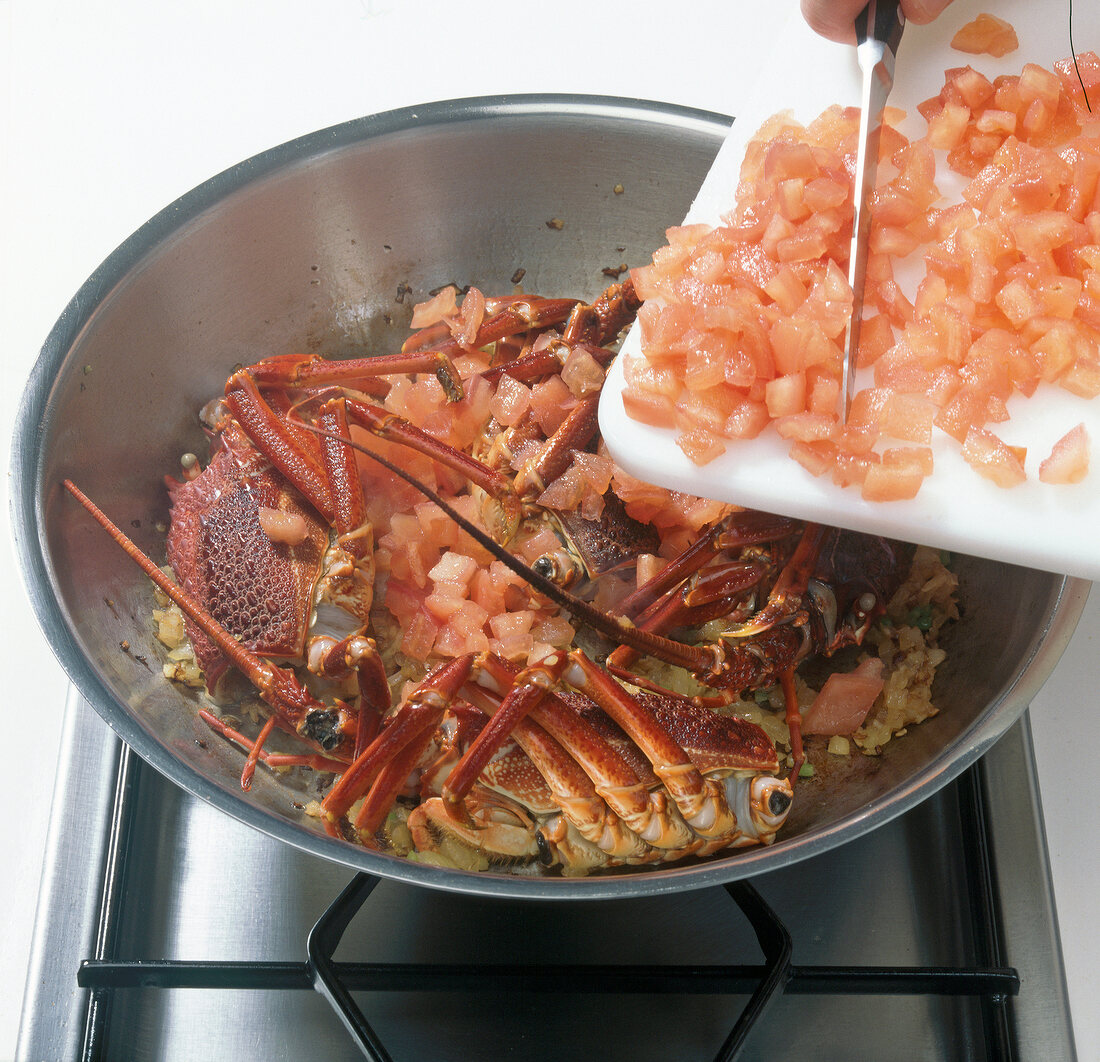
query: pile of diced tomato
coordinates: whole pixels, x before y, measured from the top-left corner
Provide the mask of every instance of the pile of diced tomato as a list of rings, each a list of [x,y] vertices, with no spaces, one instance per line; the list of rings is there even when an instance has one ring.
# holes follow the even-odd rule
[[[994,427],[1008,418],[1007,399],[1053,385],[1088,400],[1100,393],[1100,140],[1085,98],[1100,103],[1100,58],[1087,52],[1047,70],[1029,63],[1019,75],[989,79],[970,66],[947,71],[942,92],[919,106],[928,132],[912,143],[896,129],[900,115],[888,113],[882,135],[858,365],[873,370],[873,385],[857,393],[845,424],[840,415],[843,350],[853,299],[846,272],[853,217],[852,186],[859,111],[833,106],[807,127],[779,115],[762,128],[748,147],[734,207],[719,226],[691,225],[672,229],[650,265],[633,270],[634,283],[646,303],[639,314],[643,355],[625,365],[627,413],[643,423],[673,429],[686,456],[702,465],[725,451],[728,442],[773,430],[790,443],[790,455],[812,473],[858,489],[869,501],[912,498],[933,469],[932,432],[947,433],[977,472],[1006,487],[1026,479],[1026,453],[1003,442]],[[1069,429],[1039,467],[1039,479],[1054,483],[1078,482],[1087,472],[1090,441],[1083,425]],[[938,165],[969,179],[959,201],[946,205],[936,182]],[[922,261],[921,278],[910,301],[895,278],[895,263]]]
[[[379,464],[364,456],[359,461],[370,523],[375,530],[378,597],[400,625],[402,651],[413,660],[491,650],[520,663],[572,640],[574,631],[552,605],[531,592],[527,584],[470,537],[439,506]],[[431,374],[393,377],[384,406],[452,447],[468,452],[476,448],[494,411],[504,412],[492,386],[479,375],[489,364],[485,354],[470,352],[455,361],[463,381],[464,399],[450,403],[438,381]],[[465,517],[484,529],[491,520],[483,510],[494,503],[469,491],[467,479],[426,456],[355,427],[351,431],[358,441],[399,465],[441,495]],[[543,385],[524,387],[523,409],[534,409],[552,429],[568,411],[574,398],[557,376]],[[549,526],[524,532],[510,547],[528,563],[561,544]],[[450,288],[450,300],[426,318],[458,314]]]
[[[575,630],[558,610],[456,524],[439,505],[366,455],[358,458],[369,520],[376,536],[376,599],[399,623],[402,653],[416,661],[489,650],[521,665],[572,644]],[[538,437],[510,456],[505,467],[518,468],[538,451],[583,396],[602,381],[603,371],[582,348],[567,357],[561,372],[527,384],[504,374],[491,384],[480,374],[490,365],[487,353],[472,348],[454,361],[465,391],[462,401],[451,403],[432,374],[392,376],[383,407],[451,446],[494,464],[493,447],[500,430],[534,417]],[[569,467],[532,500],[543,507],[598,520],[606,491],[611,487],[632,517],[655,526],[661,539],[660,555],[640,555],[633,580],[602,580],[595,603],[606,606],[652,576],[727,509],[720,503],[688,496],[632,478],[617,468],[601,446],[597,452],[574,451]],[[351,432],[358,442],[396,463],[439,494],[466,519],[488,531],[500,514],[493,499],[471,488],[466,478],[425,455],[354,426]],[[454,335],[472,336],[471,318],[481,319],[486,300],[472,288],[459,303],[450,287],[415,309],[414,327],[445,323]],[[550,522],[527,521],[507,547],[527,564],[561,548],[561,540]]]

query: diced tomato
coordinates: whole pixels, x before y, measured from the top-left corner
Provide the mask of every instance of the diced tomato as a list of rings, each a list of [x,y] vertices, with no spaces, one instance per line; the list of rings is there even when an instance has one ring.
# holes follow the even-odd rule
[[[488,635],[483,630],[488,618],[485,610],[472,601],[465,601],[448,619],[436,636],[434,651],[440,655],[454,657],[470,652],[486,652],[489,648]]]
[[[638,422],[661,428],[673,428],[676,423],[676,409],[672,398],[663,394],[653,394],[635,388],[624,390],[622,397],[624,408],[628,416]]]
[[[765,403],[770,417],[774,419],[802,412],[806,409],[806,376],[804,372],[795,372],[778,377],[767,382],[765,390]]]
[[[684,390],[676,404],[679,425],[688,429],[701,427],[715,433],[722,433],[731,415],[741,410],[744,402],[744,394],[738,389],[721,383],[701,391]]]
[[[1040,101],[1052,110],[1056,108],[1061,91],[1061,85],[1058,77],[1055,73],[1033,63],[1027,63],[1023,68],[1018,84],[1019,93],[1022,99],[1027,102]]]
[[[705,465],[718,456],[725,452],[726,447],[720,436],[715,433],[704,428],[696,428],[689,431],[683,432],[677,437],[677,444],[688,458],[696,464]]]
[[[806,407],[809,412],[816,414],[835,415],[840,401],[841,381],[831,374],[811,370],[807,378],[809,390],[806,402]]]
[[[1076,56],[1056,61],[1054,67],[1061,80],[1065,94],[1081,112],[1089,113],[1089,104],[1095,105],[1095,101],[1100,93],[1100,57],[1093,51],[1076,52]],[[1084,99],[1087,94],[1088,102]]]
[[[994,94],[993,99],[990,103],[990,109],[997,109],[1013,114],[1019,112],[1025,105],[1020,91],[1018,75],[1001,75],[994,79]]]
[[[702,391],[725,382],[726,364],[736,356],[735,337],[730,333],[721,333],[706,331],[694,337],[690,349],[687,353],[684,374],[684,381],[689,390]]]
[[[420,329],[455,316],[457,312],[457,293],[454,285],[448,285],[428,300],[414,306],[410,324],[413,329]]]
[[[883,451],[882,462],[884,466],[918,473],[924,476],[932,475],[934,465],[934,457],[932,449],[926,446],[890,447]]]
[[[853,397],[847,420],[847,427],[851,430],[863,430],[872,432],[876,437],[881,429],[884,417],[884,407],[892,392],[884,388],[865,388],[857,392]]]
[[[898,463],[890,463],[881,462],[869,467],[861,485],[861,497],[866,501],[881,502],[907,500],[916,496],[926,475],[917,468]]]
[[[791,267],[780,267],[773,278],[769,280],[764,289],[767,295],[775,301],[784,314],[792,314],[805,300],[808,293],[807,287]]]
[[[455,338],[466,347],[473,347],[485,314],[485,299],[483,294],[477,287],[470,287],[464,295],[458,317],[451,325],[451,331]]]
[[[470,585],[470,598],[482,607],[492,617],[500,616],[507,611],[506,600],[507,581],[501,581],[494,573],[491,568],[480,567]]]
[[[838,450],[833,442],[794,442],[789,451],[790,455],[810,473],[816,477],[822,476],[828,472],[835,466]]]
[[[993,96],[995,91],[994,86],[985,76],[970,66],[948,69],[945,73],[945,84],[942,94],[945,101],[957,101],[974,110],[986,104]]]
[[[865,368],[869,366],[887,350],[894,345],[894,330],[889,318],[881,313],[866,318],[861,322],[857,363],[858,367]]]
[[[1066,390],[1082,398],[1093,399],[1100,395],[1100,361],[1084,358],[1078,358],[1065,372],[1058,381],[1059,385]]]
[[[819,324],[811,318],[781,318],[772,326],[771,337],[776,369],[781,375],[808,370],[814,366],[832,363],[838,364],[841,356],[839,348],[822,330]]]
[[[929,142],[934,149],[946,151],[954,149],[961,144],[966,132],[971,112],[965,104],[948,101],[943,104],[942,108],[928,119],[928,134]]]
[[[803,196],[804,203],[810,211],[815,212],[834,209],[845,204],[851,194],[851,190],[847,183],[830,176],[821,176],[809,181],[805,186]]]
[[[828,243],[822,234],[811,229],[796,231],[776,240],[775,251],[776,258],[781,262],[805,262],[817,260],[823,256],[828,249]]]
[[[729,276],[735,280],[743,280],[755,288],[763,290],[779,273],[779,268],[758,243],[737,242],[725,258],[725,265]]]
[[[843,488],[864,485],[867,478],[881,462],[879,455],[871,449],[860,452],[853,452],[841,447],[837,452],[831,477],[834,483]]]
[[[897,258],[904,258],[913,252],[920,244],[919,238],[913,233],[904,228],[893,226],[881,226],[874,230],[870,245],[873,252],[887,254]]]
[[[425,598],[424,606],[433,618],[445,624],[465,603],[467,587],[459,584],[441,582],[435,584],[430,594]]]
[[[574,398],[568,387],[558,375],[552,375],[532,388],[531,392],[530,407],[535,416],[544,435],[548,438],[556,431],[575,404]]]
[[[928,135],[911,143],[895,128],[884,129],[879,186],[874,193],[871,247],[867,270],[859,365],[874,367],[875,387],[857,395],[846,426],[837,426],[842,341],[852,302],[845,269],[852,214],[850,177],[858,120],[856,109],[831,107],[805,129],[784,115],[767,122],[747,147],[736,204],[719,227],[677,229],[642,278],[651,298],[639,314],[647,368],[627,371],[627,409],[638,420],[680,428],[680,445],[697,461],[722,453],[722,439],[755,436],[770,423],[806,469],[882,499],[912,496],[929,473],[933,427],[955,437],[982,472],[1001,479],[1018,479],[1021,456],[990,433],[987,426],[1007,419],[1010,395],[1031,395],[1046,380],[1086,397],[1100,392],[1100,148],[1080,135],[1082,116],[1064,63],[1051,72],[1029,63],[1020,74],[989,78],[969,65],[946,71],[942,92],[918,107],[928,122]],[[1005,48],[1012,27],[983,15],[958,40],[983,52]],[[936,182],[936,153],[946,151],[949,165],[971,178],[960,203],[943,203]],[[927,270],[910,302],[911,264],[895,277],[894,262],[919,253]],[[1100,88],[1100,58],[1085,55],[1083,80]],[[912,445],[881,450],[880,436]]]
[[[416,612],[406,626],[401,645],[402,651],[412,659],[422,661],[426,660],[434,647],[436,638],[441,628],[439,623],[422,609]]]
[[[1047,382],[1057,381],[1075,362],[1082,347],[1079,327],[1070,322],[1049,322],[1038,338],[1031,345],[1031,351],[1041,379]]]
[[[888,397],[883,410],[883,433],[900,440],[927,445],[931,440],[935,408],[929,400],[922,395],[908,394],[894,392]]]
[[[428,573],[428,577],[436,583],[445,582],[458,584],[464,587],[468,586],[478,568],[477,562],[472,558],[453,551],[448,551],[442,555],[439,561]]]
[[[1033,142],[1048,131],[1056,112],[1054,108],[1041,99],[1034,99],[1029,102],[1020,120],[1020,131],[1029,142]]]
[[[993,433],[981,427],[972,426],[966,436],[962,452],[965,459],[980,474],[1002,487],[1008,488],[1026,481],[1026,475],[1019,449],[1011,448]]]
[[[572,641],[576,633],[574,626],[563,615],[543,616],[532,630],[533,635],[538,640],[559,647],[567,647]]]
[[[831,674],[823,687],[803,714],[801,729],[805,735],[849,735],[861,726],[885,685],[882,660],[870,657],[851,672]]]
[[[837,419],[835,415],[804,412],[780,417],[774,421],[775,429],[781,437],[804,442],[811,442],[827,440],[833,438],[837,425]]]
[[[764,165],[764,177],[777,183],[790,178],[813,179],[819,175],[819,168],[810,145],[784,138],[774,141],[767,150]]]
[[[757,437],[769,423],[770,419],[765,403],[744,397],[730,413],[727,419],[724,432],[730,439],[745,439]]]
[[[671,369],[657,369],[644,357],[635,357],[624,360],[624,377],[630,389],[637,389],[674,398],[679,392],[681,384],[676,375]]]
[[[1039,478],[1042,482],[1052,484],[1070,484],[1080,482],[1088,474],[1090,455],[1090,440],[1084,423],[1080,423],[1055,443],[1050,455],[1040,463]]]
[[[573,396],[579,399],[598,393],[602,387],[605,375],[604,369],[586,349],[578,346],[569,353],[561,369],[561,379],[566,384]]]
[[[868,454],[874,451],[874,447],[878,444],[880,434],[878,428],[874,426],[869,427],[857,425],[853,421],[850,412],[848,421],[838,433],[839,444],[843,453],[854,455]],[[853,401],[853,410],[855,405]]]
[[[493,415],[502,425],[512,426],[518,423],[529,406],[531,392],[528,386],[506,374],[501,376],[490,407]]]

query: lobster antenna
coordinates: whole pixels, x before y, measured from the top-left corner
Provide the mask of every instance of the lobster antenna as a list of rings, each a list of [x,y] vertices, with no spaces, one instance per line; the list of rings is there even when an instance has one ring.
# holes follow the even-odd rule
[[[1087,108],[1090,114],[1092,113],[1091,104],[1089,100],[1088,93],[1079,69],[1077,57],[1074,45],[1073,34],[1073,0],[1069,0],[1069,38],[1070,50],[1073,61],[1075,71],[1079,81]]]

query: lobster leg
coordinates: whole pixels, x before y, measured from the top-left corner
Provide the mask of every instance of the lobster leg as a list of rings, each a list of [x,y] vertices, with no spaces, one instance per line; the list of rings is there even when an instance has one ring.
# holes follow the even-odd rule
[[[208,726],[218,734],[237,745],[250,754],[255,752],[257,760],[272,768],[303,766],[319,771],[338,774],[347,768],[347,764],[318,754],[293,754],[271,753],[262,750],[257,742],[251,740],[208,711],[200,708],[198,714]]]
[[[776,541],[792,534],[799,529],[800,524],[790,519],[750,510],[732,513],[714,525],[682,553],[621,603],[624,614],[636,617],[656,601],[723,552],[745,546]]]
[[[777,580],[764,607],[746,623],[738,625],[723,633],[724,638],[742,638],[758,634],[782,622],[790,622],[801,608],[809,581],[817,562],[826,530],[821,524],[807,523],[794,553]]]
[[[375,739],[355,760],[329,792],[322,803],[326,829],[331,834],[336,835],[337,824],[359,797],[368,791],[387,764],[424,733],[433,731],[468,677],[474,658],[468,654],[442,665],[427,676],[387,723]]]
[[[555,695],[549,695],[530,709],[531,718],[554,738],[577,762],[594,782],[596,791],[630,830],[655,848],[681,850],[692,843],[694,835],[675,809],[669,806],[662,793],[650,793],[627,762],[589,725]],[[513,677],[512,669],[501,660],[483,661],[483,668],[494,667],[496,675],[507,680]],[[541,662],[548,667],[554,668],[565,665],[565,654],[552,653]]]
[[[433,327],[428,336],[432,346],[424,347],[424,333],[417,333],[406,340],[402,349],[406,352],[419,351],[457,357],[470,349],[479,349],[489,344],[530,330],[553,327],[566,320],[578,304],[576,299],[553,299],[533,297],[509,302],[495,313],[485,317],[470,340],[464,342],[450,335],[443,335],[442,330]]]
[[[393,805],[394,799],[406,783],[410,775],[430,745],[433,735],[433,727],[427,727],[409,741],[378,773],[366,796],[354,822],[355,828],[363,842],[367,844],[381,826]]]
[[[511,735],[530,760],[551,791],[564,820],[585,840],[582,845],[562,823],[543,828],[543,840],[550,848],[539,850],[546,865],[561,861],[569,865],[591,867],[612,860],[619,862],[649,862],[659,858],[659,851],[641,839],[601,797],[588,773],[558,740],[531,718],[517,720]],[[480,683],[507,675],[502,662],[497,659],[487,673],[479,675],[477,681],[468,685],[466,695],[490,717],[500,708],[499,696],[483,688]]]
[[[670,594],[657,601],[636,618],[637,625],[644,630],[655,633],[666,633],[676,627],[702,623],[719,616],[728,615],[734,607],[734,597],[760,582],[766,573],[766,566],[760,562],[732,562],[709,568],[692,576],[678,594]],[[609,655],[608,664],[614,673],[622,673],[639,655],[628,646],[620,646]]]
[[[615,358],[616,352],[590,343],[582,342],[568,342],[564,339],[551,341],[537,350],[528,351],[510,361],[494,365],[480,374],[486,381],[493,384],[498,383],[501,376],[507,375],[520,382],[529,383],[560,372],[564,362],[570,352],[578,348],[590,355],[597,364],[604,368]]]
[[[269,716],[248,754],[242,771],[240,783],[242,790],[247,791],[251,789],[252,781],[257,763],[263,751],[263,746],[274,728],[276,720],[274,716]]]
[[[790,735],[790,743],[793,762],[789,777],[793,785],[799,774],[805,760],[802,742],[801,727],[802,719],[797,697],[794,679],[794,667],[784,668],[780,676],[786,711],[785,718]]]
[[[383,396],[389,388],[380,378],[390,375],[430,371],[436,376],[450,401],[459,401],[463,395],[459,374],[446,353],[440,350],[332,361],[316,355],[287,354],[270,357],[236,374],[249,376],[258,387],[270,387],[284,390],[297,388],[314,390],[334,385],[340,385]]]
[[[696,835],[705,838],[727,835],[737,824],[736,817],[727,805],[719,785],[706,779],[684,751],[637,700],[629,695],[620,685],[578,649],[568,654],[572,665],[566,672],[565,679],[574,688],[588,696],[619,724],[650,760],[655,773],[672,797],[688,825]]]
[[[521,495],[535,496],[545,488],[547,484],[560,476],[570,464],[573,450],[584,449],[595,436],[598,430],[598,411],[599,393],[582,398],[569,413],[534,460],[523,465],[518,472],[515,481],[515,489]]]
[[[295,486],[331,527],[335,521],[335,509],[331,486],[319,453],[315,448],[303,446],[301,438],[261,395],[255,380],[250,372],[242,370],[230,377],[226,387],[226,404],[234,418],[257,448],[287,480]]]
[[[576,306],[564,330],[564,338],[569,342],[590,342],[603,346],[617,337],[624,327],[633,321],[642,304],[635,290],[632,280],[628,277],[623,283],[610,285],[590,306]]]
[[[549,663],[541,662],[528,667],[517,675],[511,688],[498,707],[492,712],[490,721],[480,732],[450,773],[442,789],[442,800],[447,813],[457,821],[468,823],[468,817],[464,812],[463,801],[494,754],[512,734],[518,724],[540,703],[560,677],[562,663],[555,658]]]
[[[599,329],[593,340],[603,346],[619,335],[623,328],[633,321],[642,303],[634,287],[632,279],[628,277],[622,284],[610,285],[596,300],[593,305],[599,324]]]
[[[445,813],[440,798],[429,798],[410,812],[407,823],[417,851],[431,850],[434,846],[431,826],[458,837],[462,841],[478,850],[511,860],[516,859],[528,862],[540,854],[541,835],[536,829],[534,820],[518,802],[480,787],[473,798],[474,810],[468,824],[457,823]]]

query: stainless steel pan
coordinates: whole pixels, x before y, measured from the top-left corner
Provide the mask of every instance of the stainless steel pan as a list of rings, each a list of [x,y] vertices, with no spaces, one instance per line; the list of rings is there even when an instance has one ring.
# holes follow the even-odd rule
[[[603,268],[642,263],[684,213],[727,129],[727,118],[639,101],[554,96],[445,102],[353,121],[265,152],[207,182],[161,212],[124,243],[82,286],[48,338],[25,390],[13,444],[13,527],[28,589],[40,622],[72,681],[125,742],[179,785],[258,829],[319,856],[388,877],[449,890],[533,898],[616,897],[699,887],[787,865],[856,837],[915,805],[969,765],[1014,722],[1056,663],[1084,605],[1087,583],[967,557],[958,561],[965,615],[952,631],[936,694],[942,712],[874,759],[856,757],[851,768],[800,788],[796,811],[777,845],[693,865],[572,880],[450,871],[391,858],[324,836],[297,806],[315,794],[260,772],[250,795],[238,788],[241,756],[197,720],[194,700],[161,678],[161,651],[151,634],[149,583],[58,486],[70,476],[151,554],[162,558],[167,501],[162,479],[186,448],[204,452],[195,411],[221,388],[231,367],[268,355],[305,350],[331,355],[396,349],[413,303],[444,282],[473,283],[488,292],[508,291],[518,269],[526,291],[592,297],[607,284]]]

